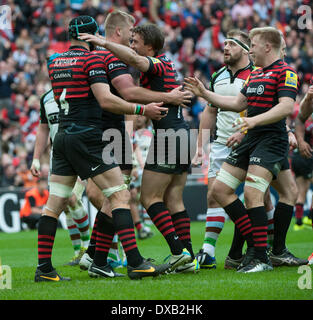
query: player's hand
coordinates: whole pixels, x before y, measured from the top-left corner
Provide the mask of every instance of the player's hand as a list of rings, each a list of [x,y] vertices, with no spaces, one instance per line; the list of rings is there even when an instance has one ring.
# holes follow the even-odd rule
[[[33,159],[32,164],[30,170],[33,176],[35,177],[39,177],[40,175],[40,163],[39,159]]]
[[[78,40],[83,40],[87,42],[91,42],[93,44],[97,46],[105,47],[106,43],[106,42],[105,38],[99,35],[93,35],[86,33],[79,33]]]
[[[144,115],[154,120],[159,120],[166,116],[168,112],[168,108],[161,107],[161,105],[164,103],[160,102],[158,103],[152,103],[145,105]]]
[[[169,103],[175,105],[179,106],[180,105],[184,107],[186,107],[185,103],[186,104],[188,104],[190,103],[193,96],[191,92],[183,90],[182,91],[183,87],[182,85],[172,90],[168,93],[169,98]]]
[[[201,148],[197,149],[196,154],[194,156],[191,162],[192,164],[192,166],[197,167],[202,165],[203,161],[203,149]]]
[[[297,148],[298,146],[297,140],[295,136],[292,132],[288,132],[289,147],[290,151],[291,151]]]
[[[188,77],[184,79],[184,85],[186,90],[188,90],[194,94],[194,95],[202,97],[206,91],[206,89],[203,83],[196,77]]]
[[[233,149],[235,148],[240,144],[243,139],[245,135],[243,132],[237,132],[235,133],[229,137],[226,143],[226,146],[230,148],[231,146]]]
[[[254,118],[253,117],[247,118],[249,117],[240,117],[236,119],[233,124],[233,127],[235,127],[237,131],[244,132],[247,130],[254,128],[256,126],[256,122]]]
[[[311,158],[313,153],[313,149],[311,147],[307,142],[303,141],[298,143],[298,148],[301,156],[305,158]]]

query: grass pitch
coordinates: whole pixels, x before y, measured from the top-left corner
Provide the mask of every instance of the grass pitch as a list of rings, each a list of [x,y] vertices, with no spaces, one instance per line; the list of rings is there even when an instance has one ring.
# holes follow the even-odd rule
[[[115,279],[93,279],[89,277],[86,271],[82,271],[77,267],[62,266],[72,258],[73,252],[67,230],[59,229],[58,228],[52,257],[54,266],[61,275],[72,277],[71,282],[49,283],[34,283],[34,277],[37,261],[37,231],[30,231],[11,234],[0,233],[0,256],[2,265],[8,265],[12,271],[12,289],[6,289],[0,290],[0,300],[123,300],[280,300],[313,300],[313,289],[299,289],[298,280],[304,274],[298,274],[298,267],[280,267],[271,272],[266,272],[251,274],[241,274],[231,270],[224,270],[223,265],[230,246],[233,230],[233,223],[227,222],[219,238],[216,249],[217,269],[207,270],[202,270],[197,274],[186,274],[170,275],[133,281],[127,277]],[[291,227],[287,239],[287,244],[290,251],[299,257],[306,258],[313,252],[313,233],[309,228],[302,231],[294,232]],[[154,258],[158,264],[170,253],[165,241],[154,228],[155,235],[152,239],[138,241],[139,248],[143,256]],[[201,247],[204,236],[204,222],[193,222],[191,228],[193,245],[195,254]],[[118,272],[126,273],[126,268],[118,269]]]

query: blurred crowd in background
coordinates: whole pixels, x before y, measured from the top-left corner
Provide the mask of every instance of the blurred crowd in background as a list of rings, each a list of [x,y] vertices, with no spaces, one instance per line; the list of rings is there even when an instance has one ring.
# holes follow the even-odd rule
[[[0,187],[22,187],[29,188],[35,185],[36,181],[32,176],[29,169],[31,163],[37,127],[39,123],[40,96],[50,87],[46,64],[46,57],[55,52],[60,52],[68,49],[67,27],[69,22],[75,15],[82,14],[94,16],[100,27],[100,34],[104,35],[103,23],[108,13],[117,8],[131,13],[136,19],[136,25],[151,22],[158,24],[164,32],[166,37],[165,51],[169,58],[173,60],[180,78],[196,75],[208,85],[211,74],[223,65],[223,45],[226,33],[231,29],[238,28],[248,32],[252,27],[273,26],[281,30],[285,36],[287,47],[286,61],[297,70],[301,83],[301,87],[297,103],[303,98],[313,74],[313,27],[301,29],[297,27],[300,15],[297,9],[302,5],[312,5],[310,0],[184,0],[58,0],[0,0],[0,4],[9,6],[11,13],[10,28],[0,30],[0,123],[1,137],[0,154],[1,158],[0,169]],[[193,99],[190,110],[184,109],[186,119],[193,128],[197,128],[205,103],[200,99]],[[48,175],[49,167],[49,156],[48,151],[43,160],[44,175]]]

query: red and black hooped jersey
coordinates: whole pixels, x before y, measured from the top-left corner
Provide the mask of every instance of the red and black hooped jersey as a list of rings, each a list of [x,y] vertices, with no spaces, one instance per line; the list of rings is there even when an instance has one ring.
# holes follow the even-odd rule
[[[111,92],[115,95],[121,97],[118,92],[112,84],[112,80],[117,77],[124,74],[130,74],[128,65],[123,62],[116,57],[114,55],[110,50],[98,48],[92,52],[99,56],[103,59],[105,65],[105,69],[107,77]],[[103,120],[109,122],[113,121],[118,122],[124,121],[124,115],[118,115],[107,111],[103,111]]]
[[[177,73],[173,64],[164,54],[162,54],[155,57],[147,57],[149,61],[150,65],[148,71],[141,74],[140,80],[141,86],[154,91],[168,92],[180,85],[177,79]],[[163,106],[169,108],[167,116],[163,118],[159,121],[153,121],[154,129],[167,129],[171,128],[174,129],[187,128],[188,126],[183,117],[181,108],[180,106],[168,105],[164,104]]]
[[[55,99],[59,106],[60,110],[59,117],[60,127],[64,127],[73,123],[86,126],[91,125],[103,128],[102,115],[102,109],[94,96],[90,86],[95,83],[108,83],[105,70],[105,66],[102,58],[92,53],[84,47],[78,46],[71,46],[69,50],[61,54],[53,55],[48,62],[48,66],[49,76],[51,81]]]
[[[265,68],[258,68],[252,72],[249,78],[241,91],[241,93],[246,96],[248,105],[248,117],[252,117],[268,111],[279,103],[279,98],[285,97],[289,97],[295,100],[297,95],[299,86],[297,74],[294,69],[289,66],[282,60],[278,60]],[[259,126],[249,130],[248,133],[258,133],[266,131],[281,132],[286,132],[286,126],[285,119],[278,121],[278,122],[263,126]]]

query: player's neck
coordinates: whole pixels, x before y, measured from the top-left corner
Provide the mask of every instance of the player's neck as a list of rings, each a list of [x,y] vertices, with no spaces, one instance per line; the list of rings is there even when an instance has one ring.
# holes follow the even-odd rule
[[[280,59],[281,59],[280,55],[274,52],[264,57],[264,60],[262,68],[265,68],[271,65],[276,61]]]
[[[250,61],[248,58],[244,58],[246,59],[240,59],[236,64],[232,65],[233,66],[228,65],[228,69],[231,70],[232,74],[234,74],[238,71],[242,69],[243,69],[249,65]]]
[[[89,44],[87,42],[83,41],[76,40],[72,39],[71,42],[71,46],[80,46],[86,48],[88,51],[89,49]]]

